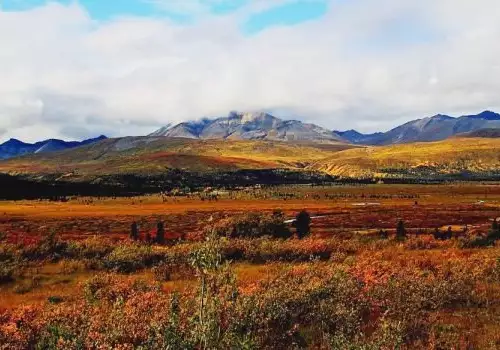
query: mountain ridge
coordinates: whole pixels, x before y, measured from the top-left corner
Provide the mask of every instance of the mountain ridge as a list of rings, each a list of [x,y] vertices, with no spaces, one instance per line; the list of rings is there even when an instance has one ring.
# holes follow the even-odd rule
[[[10,139],[0,145],[0,159],[7,159],[25,155],[59,151],[65,150],[98,142],[107,138],[105,135],[101,135],[95,138],[88,139],[81,141],[66,141],[58,139],[49,139],[32,143],[27,143],[15,138]]]
[[[416,142],[427,142],[440,141],[461,134],[468,133],[484,129],[500,129],[500,114],[490,111],[484,111],[476,115],[465,115],[456,118],[448,115],[441,114],[409,121],[386,132],[379,132],[371,134],[364,134],[351,130],[338,133],[350,142],[355,144],[372,145],[383,145],[400,144]]]
[[[345,131],[330,130],[317,125],[294,120],[283,120],[268,113],[260,112],[256,113],[246,112],[230,112],[228,116],[211,119],[205,118],[198,121],[190,121],[177,124],[168,124],[147,136],[178,137],[196,139],[231,139],[320,142],[344,142],[362,145],[380,145],[401,144],[415,142],[430,142],[443,140],[461,134],[468,133],[483,129],[500,129],[500,114],[488,110],[475,115],[466,115],[457,117],[441,114],[409,121],[388,131],[363,134],[353,129]]]
[[[290,141],[331,142],[347,142],[341,136],[332,131],[314,124],[306,123],[296,120],[283,120],[268,113],[260,112],[237,112],[233,111],[226,117],[221,117],[213,119],[204,118],[198,121],[185,122],[174,125],[168,124],[147,136],[179,137],[197,139],[216,139],[249,140]]]

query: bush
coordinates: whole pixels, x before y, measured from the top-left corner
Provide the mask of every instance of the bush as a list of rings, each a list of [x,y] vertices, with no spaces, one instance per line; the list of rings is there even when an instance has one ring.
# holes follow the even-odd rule
[[[289,238],[293,235],[285,223],[284,215],[280,212],[275,212],[272,214],[258,214],[252,213],[225,219],[222,220],[209,229],[213,231],[218,235],[230,238],[256,238],[265,236],[269,236],[275,238]]]
[[[6,245],[2,244],[0,247],[0,284],[10,282],[14,280],[14,275],[16,271],[21,268],[17,262],[16,256],[14,248],[10,245]]]
[[[459,240],[459,247],[464,249],[473,248],[482,248],[490,246],[492,246],[494,242],[487,237],[479,236],[473,236],[469,237],[461,237]]]
[[[155,262],[156,258],[152,251],[151,247],[137,244],[123,244],[114,249],[110,254],[105,257],[103,264],[105,268],[116,272],[125,273],[132,273],[151,265]]]
[[[68,245],[67,252],[67,256],[75,258],[84,259],[101,259],[113,251],[114,247],[109,240],[107,240],[97,237],[93,237],[79,242],[73,242]]]
[[[3,262],[0,265],[0,284],[10,282],[14,280],[14,274],[16,270],[16,266],[12,264],[8,264]]]
[[[21,253],[22,257],[29,260],[41,260],[48,259],[54,261],[56,261],[65,256],[67,253],[68,243],[61,241],[55,232],[51,232],[51,233],[41,239],[37,244],[28,246],[23,249]]]
[[[153,273],[156,281],[163,282],[170,281],[176,279],[187,279],[191,278],[195,276],[195,272],[189,264],[185,263],[163,262],[158,265],[152,268]]]

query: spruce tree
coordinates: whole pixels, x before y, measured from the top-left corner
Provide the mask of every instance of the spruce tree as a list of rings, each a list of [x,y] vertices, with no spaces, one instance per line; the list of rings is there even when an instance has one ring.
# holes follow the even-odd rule
[[[495,218],[492,223],[491,227],[488,233],[488,239],[492,241],[500,240],[500,228],[496,218]]]
[[[139,239],[139,235],[138,226],[136,222],[133,222],[131,226],[130,237],[132,240],[137,241]]]
[[[406,231],[405,226],[403,220],[399,220],[397,225],[396,232],[396,238],[402,240],[406,238]]]
[[[163,222],[158,222],[157,225],[156,242],[159,244],[164,244],[165,242],[165,233],[164,226]]]
[[[309,235],[310,233],[310,228],[311,218],[308,212],[304,210],[303,209],[296,217],[295,226],[297,231],[297,235],[299,239],[301,239]]]

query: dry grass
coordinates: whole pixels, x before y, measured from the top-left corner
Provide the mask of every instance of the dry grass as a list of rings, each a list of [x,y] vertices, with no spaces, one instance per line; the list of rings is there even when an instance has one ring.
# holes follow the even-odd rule
[[[352,177],[383,177],[387,176],[383,169],[398,169],[405,170],[426,167],[435,168],[438,172],[445,173],[459,172],[465,170],[472,172],[479,172],[500,169],[500,139],[472,138],[455,138],[443,141],[426,143],[417,143],[347,150],[336,154],[311,166],[312,169],[323,171],[333,175]]]

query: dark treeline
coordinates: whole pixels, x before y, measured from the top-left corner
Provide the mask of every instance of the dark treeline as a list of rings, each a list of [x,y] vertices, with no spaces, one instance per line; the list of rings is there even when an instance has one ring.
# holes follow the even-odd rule
[[[41,177],[31,176],[14,176],[0,173],[0,199],[9,200],[34,199],[43,199],[62,200],[67,196],[86,196],[113,197],[132,196],[163,192],[169,192],[180,187],[187,192],[191,192],[208,187],[230,189],[245,186],[266,185],[315,184],[320,185],[334,182],[336,178],[320,173],[285,170],[244,170],[220,173],[197,173],[178,170],[170,170],[161,175],[148,176],[134,175],[107,175],[89,179],[80,179],[71,181],[59,179],[59,175],[46,175]]]
[[[227,172],[218,172],[200,173],[171,169],[160,175],[135,175],[131,174],[95,176],[89,179],[82,178],[60,180],[60,174],[46,175],[16,175],[0,174],[0,200],[42,199],[63,200],[67,196],[83,196],[114,197],[133,196],[170,191],[181,188],[186,192],[194,192],[207,187],[230,189],[242,187],[260,185],[267,186],[308,184],[317,185],[351,185],[356,184],[360,185],[378,183],[379,179],[359,178],[339,178],[322,173],[280,169],[258,170],[242,170]],[[383,178],[383,184],[439,184],[456,181],[500,181],[500,174],[484,174],[480,175],[460,174],[458,175],[444,175],[428,177],[399,177]]]

